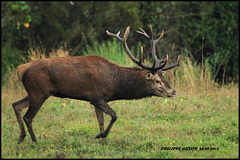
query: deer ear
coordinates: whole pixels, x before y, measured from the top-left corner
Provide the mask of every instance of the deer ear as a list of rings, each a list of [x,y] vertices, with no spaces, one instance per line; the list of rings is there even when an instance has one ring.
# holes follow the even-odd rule
[[[148,72],[145,74],[145,76],[147,80],[152,79],[153,75],[152,73]]]

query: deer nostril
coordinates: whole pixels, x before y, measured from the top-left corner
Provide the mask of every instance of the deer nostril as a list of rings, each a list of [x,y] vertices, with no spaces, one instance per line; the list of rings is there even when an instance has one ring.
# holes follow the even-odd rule
[[[177,93],[174,89],[173,91],[173,94],[176,98],[177,94]]]

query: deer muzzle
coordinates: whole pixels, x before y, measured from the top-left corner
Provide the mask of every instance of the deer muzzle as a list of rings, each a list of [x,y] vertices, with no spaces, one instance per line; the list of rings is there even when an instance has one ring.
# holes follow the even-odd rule
[[[169,94],[168,92],[168,96],[169,98],[176,97],[177,96],[177,92],[176,91],[172,89],[170,92]]]

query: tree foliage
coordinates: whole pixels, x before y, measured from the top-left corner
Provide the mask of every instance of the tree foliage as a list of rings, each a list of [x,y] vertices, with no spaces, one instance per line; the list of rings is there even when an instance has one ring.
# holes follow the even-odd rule
[[[211,66],[213,74],[219,79],[232,80],[240,74],[238,69],[239,63],[238,59],[239,55],[239,2],[169,2],[147,1],[116,2],[112,1],[108,2],[101,1],[65,2],[39,2],[33,1],[29,2],[19,1],[10,1],[8,2],[1,2],[2,23],[1,27],[2,31],[1,48],[2,46],[2,66],[6,67],[2,71],[3,76],[7,71],[7,66],[14,66],[19,65],[19,55],[27,56],[29,50],[39,47],[45,48],[47,52],[58,49],[64,45],[66,50],[71,50],[71,55],[82,55],[82,51],[88,45],[92,46],[96,42],[102,42],[112,39],[104,32],[107,30],[114,32],[121,31],[121,36],[129,24],[132,31],[129,38],[129,44],[137,46],[139,41],[147,43],[143,36],[137,35],[135,31],[140,27],[149,32],[150,30],[149,26],[152,24],[156,37],[160,35],[164,28],[165,34],[157,49],[162,56],[170,52],[173,42],[176,44],[175,51],[176,54],[184,54],[189,55],[195,60],[201,63],[203,54],[204,60],[208,60]]]

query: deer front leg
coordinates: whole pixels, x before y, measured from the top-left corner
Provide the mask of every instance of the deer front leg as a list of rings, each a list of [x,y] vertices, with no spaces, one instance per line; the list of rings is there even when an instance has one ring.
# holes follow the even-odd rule
[[[96,101],[98,102],[94,101],[96,102],[90,103],[92,104],[97,108],[104,112],[105,113],[111,116],[112,119],[111,120],[106,130],[105,130],[96,136],[95,138],[103,138],[107,137],[108,134],[112,126],[117,119],[117,115],[116,114],[109,106],[106,102],[102,101]]]
[[[99,108],[95,107],[95,110],[96,114],[100,129],[100,133],[102,133],[104,130],[104,118],[103,111]]]

